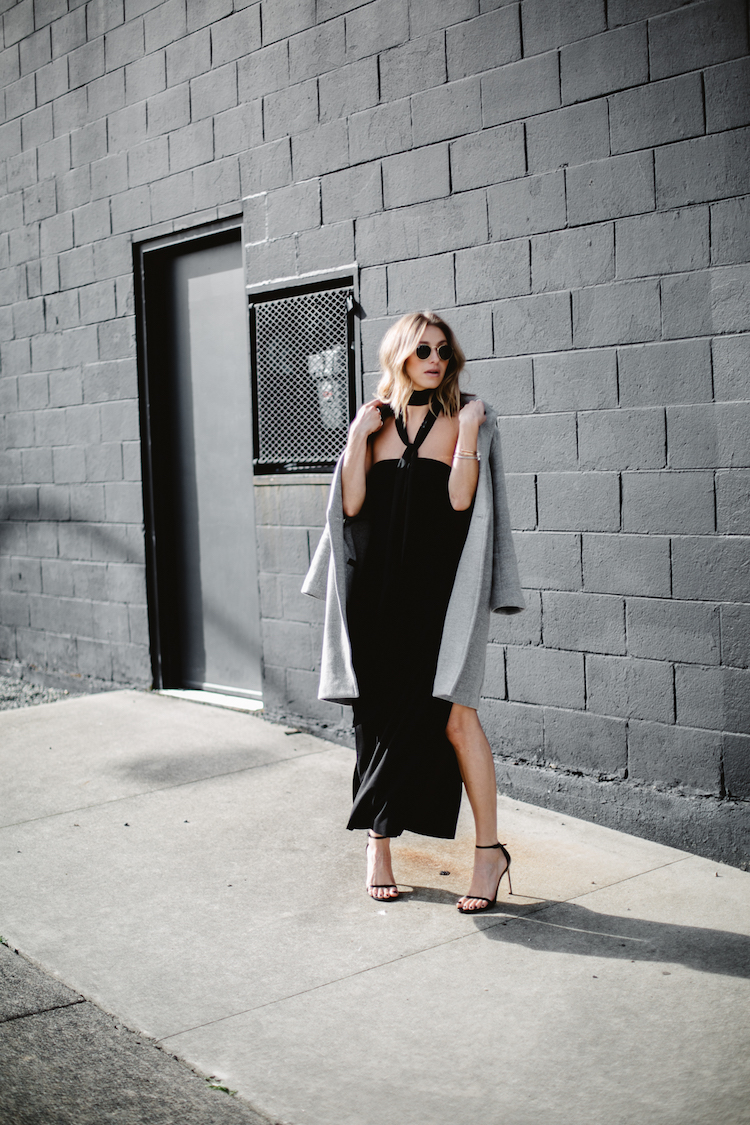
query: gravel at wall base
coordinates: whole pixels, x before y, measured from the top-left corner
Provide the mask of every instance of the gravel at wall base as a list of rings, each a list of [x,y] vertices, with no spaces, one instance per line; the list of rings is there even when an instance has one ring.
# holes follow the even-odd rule
[[[25,707],[52,702],[71,697],[70,693],[66,690],[45,687],[12,677],[0,676],[0,711]]]

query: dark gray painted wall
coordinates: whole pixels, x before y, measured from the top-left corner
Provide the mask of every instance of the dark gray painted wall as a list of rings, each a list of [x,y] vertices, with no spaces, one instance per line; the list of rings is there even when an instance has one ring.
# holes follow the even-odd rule
[[[393,317],[418,306],[436,306],[454,325],[469,355],[470,385],[501,411],[513,520],[530,610],[518,619],[496,619],[490,644],[483,716],[503,769],[515,770],[515,791],[541,801],[551,769],[559,781],[553,799],[594,815],[577,793],[583,783],[610,787],[620,826],[638,829],[638,805],[662,802],[644,831],[661,836],[691,806],[717,826],[717,848],[738,861],[737,827],[750,794],[750,488],[750,205],[748,9],[745,0],[523,0],[518,4],[488,0],[281,0],[274,2],[7,0],[3,7],[0,239],[0,409],[3,413],[0,658],[102,681],[149,682],[131,242],[243,210],[249,284],[358,262],[363,310],[361,362],[366,393],[374,386],[378,340]],[[323,519],[324,484],[257,487],[266,691],[269,713],[321,725],[343,738],[348,716],[315,700],[321,609],[297,591]]]

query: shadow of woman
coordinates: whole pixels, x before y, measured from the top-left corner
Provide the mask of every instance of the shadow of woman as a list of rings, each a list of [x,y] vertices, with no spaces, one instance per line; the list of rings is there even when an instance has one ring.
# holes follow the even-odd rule
[[[559,952],[583,956],[612,958],[630,961],[650,961],[680,964],[698,971],[745,978],[750,977],[750,936],[716,929],[653,921],[632,917],[600,913],[575,903],[549,901],[532,909],[516,913],[510,904],[503,902],[493,914],[482,913],[482,932],[492,940],[520,944],[540,952]],[[496,925],[486,925],[490,918],[496,919]]]

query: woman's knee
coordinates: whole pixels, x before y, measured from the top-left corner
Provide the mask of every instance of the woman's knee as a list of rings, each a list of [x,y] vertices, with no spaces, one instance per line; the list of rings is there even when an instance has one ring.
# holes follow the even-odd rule
[[[472,708],[457,704],[453,704],[446,728],[446,734],[449,740],[454,746],[459,748],[475,735],[481,728],[476,710]]]

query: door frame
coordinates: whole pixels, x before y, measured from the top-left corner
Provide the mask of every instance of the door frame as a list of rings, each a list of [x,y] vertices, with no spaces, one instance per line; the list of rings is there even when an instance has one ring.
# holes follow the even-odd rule
[[[148,334],[147,291],[150,282],[170,254],[174,257],[184,250],[196,251],[239,239],[242,250],[243,279],[246,275],[242,214],[196,227],[139,242],[133,243],[136,338],[145,542],[145,560],[148,615],[153,686],[157,691],[164,688],[164,645],[162,635],[162,614],[160,610],[155,490],[154,426],[152,415],[152,371],[158,364],[158,338],[156,333]],[[250,365],[249,323],[246,315],[245,324],[248,370]]]

